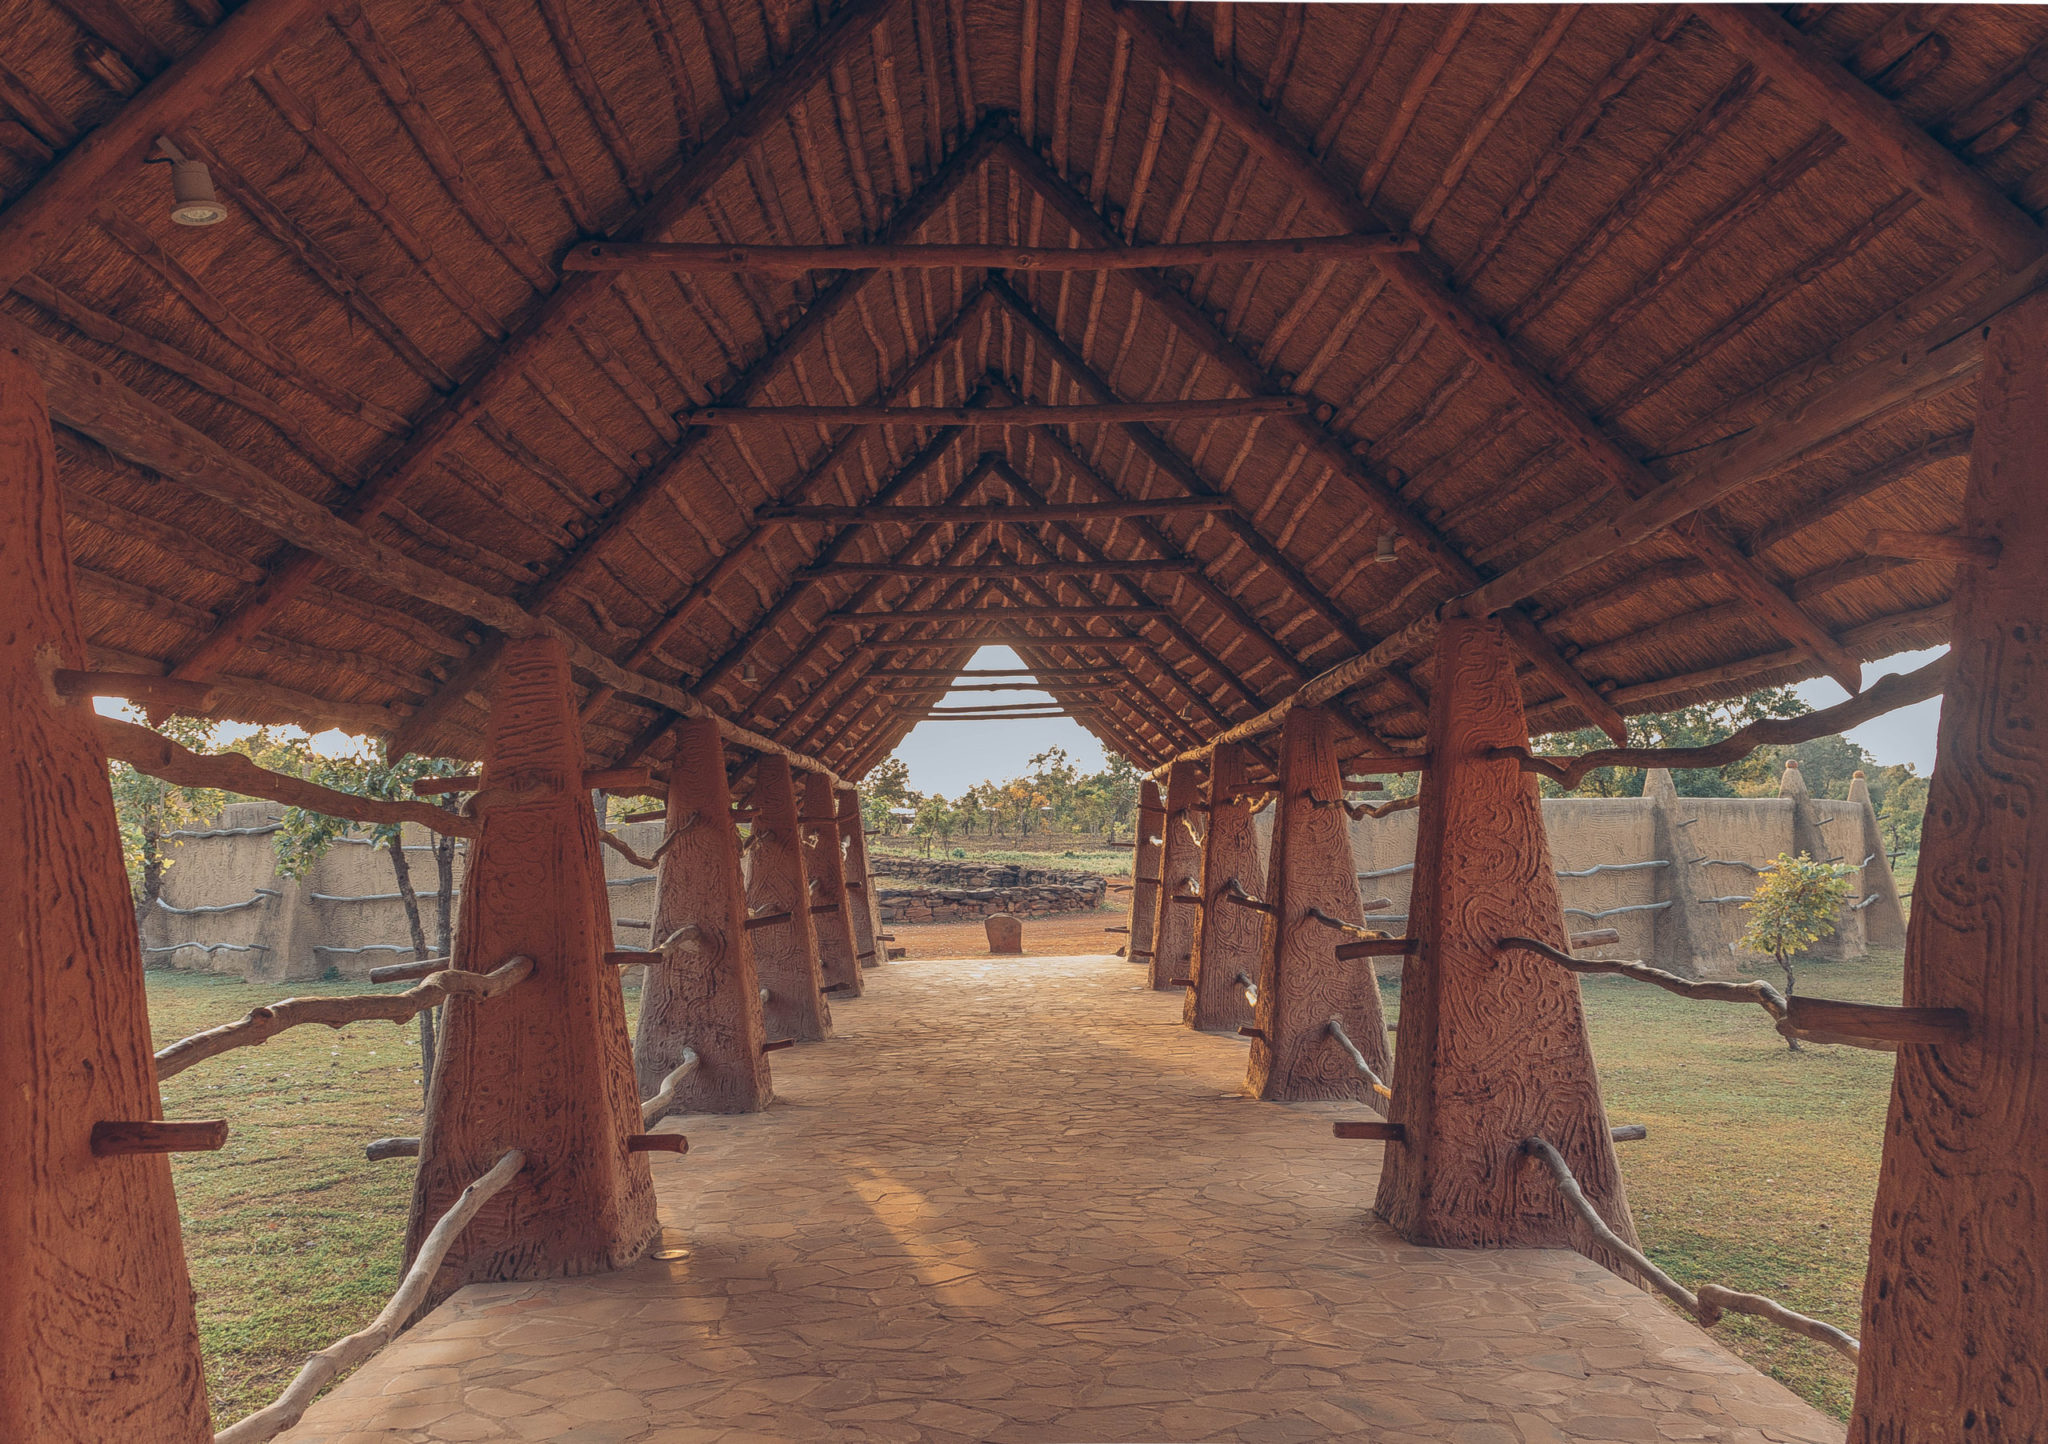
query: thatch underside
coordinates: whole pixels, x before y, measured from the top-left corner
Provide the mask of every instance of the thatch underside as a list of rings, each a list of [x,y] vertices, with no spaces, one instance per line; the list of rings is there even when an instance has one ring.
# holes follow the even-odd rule
[[[231,217],[207,230],[172,225],[164,172],[138,167],[0,306],[292,490],[342,512],[405,464],[362,528],[428,566],[545,613],[609,656],[851,776],[883,758],[940,692],[879,687],[876,673],[962,666],[980,637],[1015,642],[1033,665],[1126,673],[1111,692],[1053,690],[1111,747],[1149,766],[1250,715],[1469,587],[1408,538],[1426,530],[1483,579],[1589,527],[1626,501],[1607,472],[1369,263],[1214,264],[1181,275],[897,270],[788,277],[583,276],[577,321],[557,325],[559,257],[576,240],[634,229],[636,210],[765,96],[776,110],[653,239],[794,244],[890,241],[1101,245],[1330,234],[1347,228],[1132,41],[1106,0],[897,0],[830,15],[743,0],[368,4],[318,19],[172,140],[209,164]],[[1643,8],[1276,6],[1186,7],[1184,34],[1393,225],[1420,238],[1420,259],[1574,409],[1661,480],[1697,449],[1780,413],[2002,276],[1963,228],[1750,69],[1686,11]],[[254,604],[261,624],[220,670],[274,688],[252,711],[353,723],[456,757],[478,753],[489,636],[474,620],[327,562],[281,607],[260,598],[292,551],[255,520],[68,430],[60,435],[85,630],[107,666],[172,672]],[[1945,639],[1953,566],[1865,556],[1868,531],[1956,529],[1975,389],[1966,377],[1753,478],[1705,515],[1819,630],[1862,659]],[[1628,713],[1821,674],[1823,662],[1742,596],[1681,525],[1537,592],[1524,693],[1540,725],[1581,725],[1566,667]],[[2022,61],[2048,33],[2040,10],[1914,9],[1802,7],[1795,23],[2032,215],[2048,200],[2048,124]],[[15,16],[0,82],[0,184],[13,199],[167,60],[204,40],[198,3],[34,0]],[[1315,417],[1005,429],[686,427],[676,417],[701,405],[1068,403],[1242,396],[1248,387],[1309,397]],[[1176,498],[1222,492],[1236,511],[1067,522],[859,526],[757,524],[760,505]],[[1362,735],[1418,737],[1431,678],[1421,653],[1345,697]],[[633,760],[673,716],[607,691],[586,715],[593,761]],[[1197,571],[1003,577],[1002,563],[1182,558]],[[820,560],[980,565],[974,577],[806,575]],[[1013,608],[1147,607],[1130,620],[1006,618]],[[486,388],[423,466],[411,459],[445,408]],[[773,79],[830,47],[790,104]],[[916,622],[929,608],[986,608],[987,622]],[[537,317],[548,335],[508,363],[498,358]],[[842,610],[892,614],[887,623],[822,624]],[[1374,560],[1381,532],[1404,535],[1392,562]],[[1392,524],[1373,484],[1409,514]]]

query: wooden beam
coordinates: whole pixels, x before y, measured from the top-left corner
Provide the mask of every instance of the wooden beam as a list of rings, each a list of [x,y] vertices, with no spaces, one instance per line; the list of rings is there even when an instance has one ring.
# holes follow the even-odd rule
[[[765,425],[785,426],[795,424],[914,426],[964,426],[985,429],[1006,429],[1043,425],[1099,425],[1143,421],[1179,422],[1203,420],[1254,418],[1305,413],[1310,403],[1293,396],[1251,396],[1064,405],[1021,404],[1004,408],[870,405],[774,405],[705,407],[678,413],[677,419],[687,426],[732,428]]]
[[[816,579],[829,576],[972,577],[1039,578],[1101,577],[1113,574],[1141,575],[1186,574],[1199,570],[1199,562],[1186,558],[1131,561],[1006,563],[983,566],[936,567],[913,564],[852,562],[805,569],[800,575]]]
[[[1020,692],[1050,692],[1051,688],[1036,682],[1009,683],[945,684],[942,689],[944,696],[959,693]],[[886,692],[929,692],[932,684],[915,682],[892,684],[887,677],[872,674],[865,680]],[[1101,683],[1089,684],[1055,683],[1061,696],[1099,694],[1112,684]]]
[[[1045,521],[1089,521],[1176,514],[1202,514],[1233,510],[1234,502],[1224,497],[1180,497],[1093,503],[1041,503],[1034,505],[953,505],[765,506],[756,510],[757,521],[768,522],[828,524],[838,526],[895,524],[920,525],[968,523],[1029,523]]]
[[[938,707],[928,708],[922,715],[928,717],[1065,715],[1064,704],[1053,703],[1028,706],[1019,705],[1006,707],[993,704],[983,706],[969,706],[956,708]]]
[[[747,245],[589,242],[572,247],[560,262],[564,271],[662,271],[692,274],[802,275],[816,270],[931,269],[985,268],[1043,273],[1098,272],[1125,269],[1304,260],[1322,262],[1363,259],[1379,252],[1416,249],[1415,238],[1388,233],[1165,244],[1110,249],[962,244]]]
[[[1380,255],[1373,259],[1395,289],[1570,448],[1629,498],[1639,498],[1658,490],[1660,480],[1632,457],[1458,295],[1438,278],[1432,257],[1425,253]],[[1180,87],[1201,101],[1285,181],[1353,229],[1381,229],[1380,216],[1347,185],[1333,176],[1279,116],[1265,108],[1207,56],[1191,47],[1159,10],[1125,0],[1107,0],[1119,24]],[[1860,689],[1860,667],[1856,659],[1781,590],[1713,524],[1702,522],[1685,541],[1784,636],[1812,653],[1849,692]]]
[[[1012,621],[1150,619],[1166,616],[1166,609],[1155,606],[1069,606],[1050,605],[1033,607],[966,607],[884,612],[843,611],[828,612],[820,621],[825,625],[870,625],[908,623],[999,620]]]
[[[611,290],[614,277],[598,274],[573,275],[534,305],[528,315],[477,371],[420,415],[400,449],[352,493],[340,512],[345,520],[366,521],[437,464],[442,454],[549,348],[586,317]],[[611,237],[629,242],[663,232],[681,220],[766,130],[785,121],[788,106],[827,73],[845,48],[863,41],[894,0],[848,0],[807,44],[770,77]],[[175,673],[179,678],[202,679],[216,674],[282,607],[308,587],[321,559],[315,555],[289,554]],[[637,514],[637,501],[664,478],[678,457],[673,450],[617,502],[602,524],[571,554],[566,573],[625,515]],[[435,717],[474,686],[475,678],[459,673],[421,711]],[[818,298],[793,330],[848,288],[840,287]],[[776,347],[746,375],[772,370]],[[750,396],[744,380],[726,395],[730,403]],[[701,433],[684,433],[685,446]]]
[[[940,668],[904,668],[877,675],[878,680],[907,679],[950,681],[957,678],[1034,678],[1041,681],[1058,680],[1078,681],[1092,679],[1117,680],[1124,675],[1118,669],[1077,667],[1036,670],[1030,668],[1008,669],[970,669],[957,671]]]
[[[44,260],[51,249],[99,207],[166,134],[174,133],[236,85],[326,6],[318,0],[247,0],[135,95],[113,117],[84,136],[0,214],[0,293],[10,289]]]
[[[1150,649],[1152,644],[1143,638],[1081,635],[1055,636],[1034,636],[1011,633],[982,636],[955,636],[931,639],[901,638],[866,639],[851,644],[847,652],[925,650],[954,645],[967,645],[977,650],[983,647],[999,646],[1013,649],[1050,646],[1085,646],[1109,649]],[[999,612],[987,614],[998,620],[1003,619]]]
[[[1878,163],[1894,181],[1931,200],[1970,238],[1994,254],[2008,271],[2020,271],[2041,258],[2048,245],[2048,235],[1989,179],[1938,142],[1771,9],[1762,5],[1694,4],[1689,7],[1709,24],[1725,44],[1804,108]]]

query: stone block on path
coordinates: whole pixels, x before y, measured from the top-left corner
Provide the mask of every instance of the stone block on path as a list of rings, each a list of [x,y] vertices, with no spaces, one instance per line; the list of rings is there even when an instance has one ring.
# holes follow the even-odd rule
[[[985,922],[990,954],[1022,954],[1022,922],[1016,915],[1008,913],[996,913],[988,916]]]

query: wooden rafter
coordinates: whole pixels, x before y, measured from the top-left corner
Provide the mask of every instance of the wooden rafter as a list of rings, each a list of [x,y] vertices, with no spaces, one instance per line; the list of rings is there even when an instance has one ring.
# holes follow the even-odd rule
[[[1187,574],[1199,569],[1193,560],[1150,559],[1137,561],[1111,562],[1050,561],[1033,563],[1003,563],[981,568],[966,567],[946,568],[908,564],[866,562],[844,562],[806,569],[804,574],[815,579],[827,576],[943,576],[955,574],[1045,578],[1105,576],[1113,572],[1129,575]]]
[[[561,261],[564,271],[663,271],[683,273],[743,273],[780,276],[832,270],[988,268],[1043,273],[1082,272],[1259,261],[1359,259],[1381,251],[1415,249],[1413,238],[1388,234],[1303,237],[1145,246],[1122,249],[953,244],[782,246],[589,242],[570,248]]]
[[[896,406],[769,405],[698,408],[679,417],[688,426],[721,428],[823,423],[828,425],[907,426],[965,425],[982,429],[1010,429],[1041,425],[1104,425],[1151,421],[1171,423],[1225,419],[1252,419],[1303,413],[1309,405],[1304,399],[1290,396],[1255,396],[1176,400],[1049,405],[1025,404],[1003,408]]]
[[[1189,513],[1204,514],[1231,510],[1235,503],[1225,497],[1186,497],[1087,503],[1047,503],[1031,506],[950,506],[928,505],[812,506],[769,506],[756,509],[756,521],[854,526],[999,523],[1019,525],[1045,521],[1082,522]],[[960,408],[971,413],[978,408]]]
[[[1570,447],[1630,499],[1657,489],[1659,479],[1631,456],[1499,334],[1498,330],[1437,278],[1436,260],[1426,249],[1372,258],[1388,282]],[[1381,216],[1327,170],[1281,116],[1268,110],[1174,28],[1161,11],[1124,0],[1106,0],[1117,22],[1174,82],[1219,115],[1245,145],[1319,207],[1355,229],[1382,229]],[[1685,541],[1786,638],[1807,649],[1852,693],[1860,687],[1860,664],[1826,630],[1804,612],[1717,528],[1703,523]]]
[[[1850,143],[1877,161],[1896,182],[1928,198],[1974,241],[1996,255],[2008,271],[2021,271],[2041,258],[2048,245],[2048,234],[1988,179],[1933,138],[1766,5],[1696,4],[1691,6],[1734,51]]]

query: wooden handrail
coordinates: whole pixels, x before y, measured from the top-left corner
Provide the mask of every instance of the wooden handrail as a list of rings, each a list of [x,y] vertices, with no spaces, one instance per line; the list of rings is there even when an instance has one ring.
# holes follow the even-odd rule
[[[397,1334],[423,1301],[452,1244],[484,1204],[508,1186],[525,1165],[525,1153],[516,1149],[505,1152],[491,1169],[468,1185],[430,1230],[395,1294],[368,1326],[311,1356],[277,1400],[214,1435],[214,1444],[262,1444],[296,1423],[323,1388],[340,1374],[375,1354]]]
[[[235,1048],[259,1045],[290,1027],[319,1022],[337,1028],[358,1021],[403,1022],[453,997],[489,998],[501,994],[530,976],[535,966],[533,959],[519,954],[488,974],[448,968],[438,971],[414,987],[398,994],[359,994],[337,997],[290,998],[251,1010],[244,1018],[180,1039],[155,1054],[159,1083],[199,1062]]]

